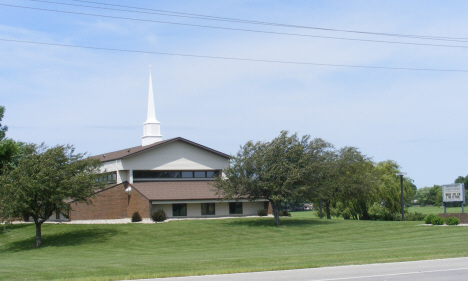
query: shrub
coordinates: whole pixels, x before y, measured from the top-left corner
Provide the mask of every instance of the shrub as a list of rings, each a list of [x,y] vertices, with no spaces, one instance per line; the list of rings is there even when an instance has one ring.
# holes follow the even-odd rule
[[[138,222],[142,221],[142,218],[138,212],[134,212],[131,219],[132,222]]]
[[[394,214],[390,213],[387,209],[380,204],[376,203],[374,203],[369,209],[369,218],[370,220],[387,221],[391,221],[398,220],[398,214]],[[400,216],[400,221],[401,219],[401,214]]]
[[[266,216],[268,215],[268,211],[265,209],[259,209],[257,213],[259,217],[260,216]]]
[[[397,221],[402,221],[402,219],[401,214],[397,213],[392,215],[390,220]]]
[[[160,209],[158,210],[152,214],[152,217],[153,221],[157,222],[161,222],[165,220],[166,220],[166,214],[164,210],[162,209]]]
[[[426,215],[425,215],[421,213],[415,212],[416,213],[411,213],[405,214],[405,220],[410,221],[421,221],[425,220]]]
[[[460,220],[458,218],[454,217],[448,217],[445,221],[447,225],[456,225],[460,224]]]
[[[347,208],[343,210],[341,214],[344,219],[346,220],[351,218],[351,210],[350,212],[349,208]]]
[[[436,216],[436,217],[432,219],[432,225],[444,225],[445,221],[445,219],[441,217]]]
[[[286,216],[290,217],[292,215],[287,211],[289,210],[284,209],[286,210],[283,210],[279,212],[279,216]]]
[[[425,224],[432,224],[432,220],[437,217],[435,214],[431,214],[427,215],[424,219]]]

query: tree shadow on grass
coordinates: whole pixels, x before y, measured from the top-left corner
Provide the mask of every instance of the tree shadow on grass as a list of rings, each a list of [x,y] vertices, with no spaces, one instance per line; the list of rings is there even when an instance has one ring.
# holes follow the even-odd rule
[[[7,225],[3,224],[1,225],[0,226],[0,235],[17,229],[21,229],[33,225],[31,224],[19,224]]]
[[[88,244],[93,244],[105,242],[107,240],[111,237],[117,235],[119,231],[112,229],[84,229],[82,230],[65,231],[60,233],[42,235],[42,243],[40,248],[57,247],[64,247],[81,245]],[[35,249],[35,236],[33,237],[13,242],[5,245],[4,252],[15,252],[33,249]]]
[[[318,219],[305,219],[284,217],[280,217],[280,227],[304,227],[318,225],[333,224],[338,222],[334,220]],[[277,227],[275,224],[274,218],[261,218],[257,219],[253,219],[231,220],[227,220],[227,224],[235,225],[253,227]]]

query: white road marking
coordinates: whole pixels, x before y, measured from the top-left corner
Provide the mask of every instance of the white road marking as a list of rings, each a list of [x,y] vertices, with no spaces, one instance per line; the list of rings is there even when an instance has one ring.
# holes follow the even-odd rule
[[[392,274],[372,275],[367,276],[347,277],[342,278],[326,279],[319,279],[309,280],[312,281],[328,281],[343,280],[360,279],[376,277],[396,276],[401,275],[421,274],[426,273],[443,272],[447,271],[451,271],[468,270],[468,268],[456,268],[452,269],[437,270],[427,271],[419,271],[415,272],[397,273]]]

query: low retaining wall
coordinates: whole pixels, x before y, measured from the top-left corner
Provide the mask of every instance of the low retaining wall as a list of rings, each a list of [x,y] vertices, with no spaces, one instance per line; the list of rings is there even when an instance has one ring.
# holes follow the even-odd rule
[[[461,222],[459,223],[468,224],[468,213],[442,213],[437,216],[444,218],[453,217],[454,217],[458,218],[460,221]]]

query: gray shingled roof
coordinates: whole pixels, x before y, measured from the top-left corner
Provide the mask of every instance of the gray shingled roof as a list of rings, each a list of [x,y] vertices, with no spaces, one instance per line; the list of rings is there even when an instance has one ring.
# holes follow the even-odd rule
[[[178,138],[174,138],[154,143],[150,145],[144,146],[138,146],[121,150],[116,151],[102,154],[89,157],[92,158],[98,159],[102,162],[110,161],[118,159],[126,158],[145,151],[170,143],[177,141],[181,141],[188,144],[192,145],[205,150],[226,158],[230,158],[230,156],[221,152],[215,150],[199,144],[180,137],[176,137]]]
[[[217,195],[212,185],[213,181],[162,181],[158,182],[137,182],[130,184],[132,186],[139,192],[148,199],[153,201],[170,200],[194,200],[213,199],[218,200],[222,198],[222,196]]]

